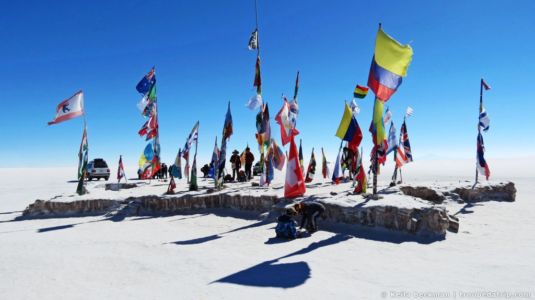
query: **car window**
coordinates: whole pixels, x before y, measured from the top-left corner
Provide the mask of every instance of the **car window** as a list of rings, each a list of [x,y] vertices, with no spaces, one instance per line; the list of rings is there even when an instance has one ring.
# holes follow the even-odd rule
[[[95,164],[95,168],[106,168],[108,167],[105,161],[101,160],[97,161],[95,161],[94,166]]]

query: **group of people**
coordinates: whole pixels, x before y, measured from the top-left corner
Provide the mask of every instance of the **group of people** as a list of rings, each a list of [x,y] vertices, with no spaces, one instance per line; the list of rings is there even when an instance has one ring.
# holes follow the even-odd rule
[[[304,228],[310,235],[318,230],[317,222],[320,217],[324,218],[325,206],[319,202],[311,201],[304,201],[286,208],[285,213],[278,217],[277,221],[277,225],[275,228],[276,235],[278,238],[293,239],[300,237],[303,235],[302,229]],[[297,215],[301,215],[300,230],[297,229],[297,223],[294,219]]]
[[[239,155],[239,151],[235,150],[233,151],[229,161],[231,163],[232,173],[232,180],[235,181],[237,177],[239,182],[247,181],[251,180],[253,176],[252,169],[255,158],[249,147],[246,147],[245,151],[242,155],[244,156],[244,170],[241,170],[242,160],[241,156]]]

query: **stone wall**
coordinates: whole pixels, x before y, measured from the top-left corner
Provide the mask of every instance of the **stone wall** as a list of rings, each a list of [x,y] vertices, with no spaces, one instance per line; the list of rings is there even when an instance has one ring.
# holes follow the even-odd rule
[[[232,209],[244,211],[252,211],[260,213],[281,211],[293,201],[266,195],[260,196],[217,194],[208,194],[206,195],[187,195],[179,197],[165,197],[154,195],[128,198],[122,201],[99,199],[68,202],[58,202],[38,200],[26,208],[23,213],[23,218],[64,217],[90,215],[104,215],[111,216],[119,214],[124,217],[138,215],[166,215],[179,214],[186,211],[209,209]],[[458,221],[449,216],[445,209],[432,207],[419,209],[415,208],[401,208],[390,206],[346,207],[330,203],[324,203],[326,208],[325,217],[332,222],[350,224],[355,224],[373,227],[381,227],[393,230],[425,235],[436,235],[443,236],[448,229],[455,232],[458,227]]]
[[[466,202],[498,201],[504,201],[511,202],[515,201],[516,195],[516,189],[514,183],[510,182],[506,183],[502,183],[497,185],[473,188],[457,188],[452,192],[458,194],[460,198]]]
[[[22,216],[24,218],[55,217],[66,217],[84,215],[101,215],[119,207],[120,203],[119,201],[98,199],[99,200],[81,200],[70,202],[60,202],[37,200],[32,204],[31,204],[23,211]]]

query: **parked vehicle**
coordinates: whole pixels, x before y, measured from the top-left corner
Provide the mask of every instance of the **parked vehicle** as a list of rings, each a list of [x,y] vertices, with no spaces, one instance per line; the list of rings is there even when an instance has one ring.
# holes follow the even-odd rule
[[[258,162],[254,164],[253,168],[252,172],[253,170],[253,176],[257,176],[261,174],[262,172],[261,165],[260,167],[260,162]]]
[[[101,158],[95,158],[94,160],[90,161],[87,165],[86,172],[86,176],[89,181],[90,181],[94,178],[98,179],[103,178],[107,181],[109,179],[110,175],[110,170],[105,160]]]

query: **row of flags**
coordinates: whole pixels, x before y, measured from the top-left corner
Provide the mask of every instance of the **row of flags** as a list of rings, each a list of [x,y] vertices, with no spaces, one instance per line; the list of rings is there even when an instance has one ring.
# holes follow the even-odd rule
[[[137,106],[142,116],[147,119],[138,132],[141,137],[145,137],[145,139],[148,143],[140,157],[138,163],[139,168],[138,172],[141,179],[150,179],[160,170],[160,151],[159,134],[158,115],[157,104],[155,67],[153,67],[138,83],[136,86],[136,90],[143,96]]]

